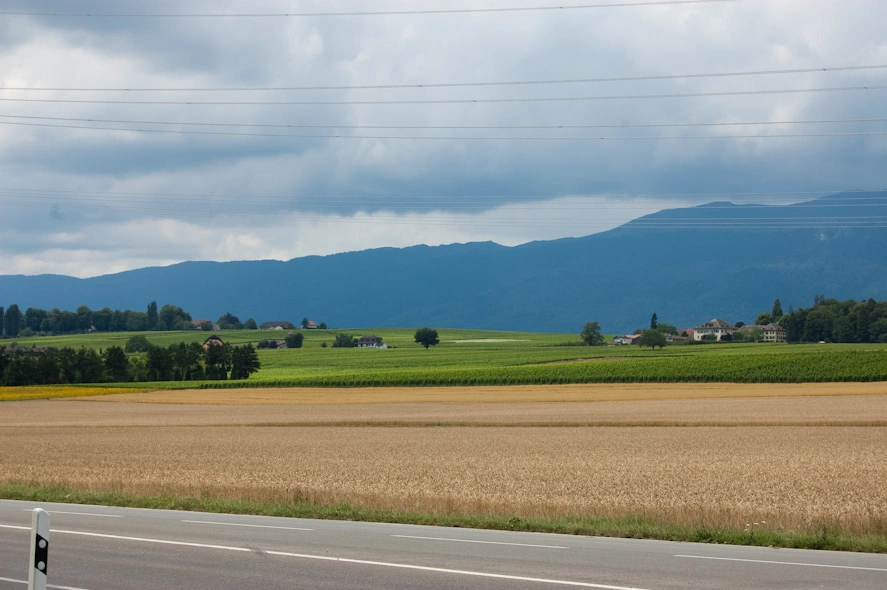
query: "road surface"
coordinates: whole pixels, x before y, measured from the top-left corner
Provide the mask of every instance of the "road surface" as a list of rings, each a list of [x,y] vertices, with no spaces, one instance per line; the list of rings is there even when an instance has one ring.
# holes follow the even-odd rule
[[[814,588],[876,590],[887,588],[887,555],[779,549],[403,525],[231,515],[11,501],[0,501],[0,590],[25,590],[28,573],[31,511],[38,506],[51,513],[49,588],[79,590],[190,588],[194,590],[260,588],[264,590],[303,588],[393,589],[422,588],[449,589],[637,588],[651,590],[698,588],[717,589]]]

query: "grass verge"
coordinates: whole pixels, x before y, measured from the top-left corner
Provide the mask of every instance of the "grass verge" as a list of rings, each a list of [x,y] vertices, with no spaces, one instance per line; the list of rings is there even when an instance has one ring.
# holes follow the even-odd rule
[[[375,522],[582,535],[789,548],[887,553],[887,535],[853,535],[840,530],[784,531],[770,529],[763,525],[742,529],[715,528],[704,525],[677,526],[653,522],[642,518],[607,519],[603,518],[574,518],[542,519],[507,517],[485,514],[427,514],[366,509],[347,504],[321,505],[301,502],[298,497],[286,504],[229,500],[207,497],[134,496],[108,492],[95,492],[27,484],[12,483],[0,485],[0,499],[126,507],[218,513]]]

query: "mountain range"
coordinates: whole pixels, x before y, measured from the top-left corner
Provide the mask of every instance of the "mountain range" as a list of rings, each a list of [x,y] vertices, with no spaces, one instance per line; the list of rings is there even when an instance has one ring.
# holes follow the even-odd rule
[[[680,328],[696,326],[715,317],[749,323],[778,297],[784,307],[809,307],[818,293],[841,299],[887,299],[887,192],[850,192],[790,205],[740,205],[724,202],[664,211],[636,219],[618,228],[593,235],[505,247],[492,242],[376,249],[325,256],[309,256],[288,261],[190,262],[82,279],[58,275],[0,275],[0,302],[26,307],[72,309],[79,307],[144,310],[150,301],[181,306],[195,318],[216,318],[227,312],[257,321],[288,320],[297,324],[304,317],[336,327],[450,327],[578,333],[586,321],[598,321],[605,332],[624,332],[649,325],[651,315]]]

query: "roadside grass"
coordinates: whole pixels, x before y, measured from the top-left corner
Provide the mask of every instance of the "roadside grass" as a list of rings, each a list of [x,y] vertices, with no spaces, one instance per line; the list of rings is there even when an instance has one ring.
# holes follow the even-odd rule
[[[743,529],[715,527],[704,524],[673,525],[660,523],[640,517],[610,519],[589,517],[577,518],[529,518],[461,513],[434,514],[370,509],[348,504],[325,505],[307,502],[297,496],[287,504],[222,499],[210,497],[138,496],[107,492],[95,492],[22,483],[0,484],[0,498],[12,500],[188,511],[227,514],[259,515],[281,517],[358,521],[533,532],[739,545],[805,549],[887,553],[887,535],[847,533],[837,528],[812,524],[804,531],[784,531],[770,528],[764,523],[755,523]]]

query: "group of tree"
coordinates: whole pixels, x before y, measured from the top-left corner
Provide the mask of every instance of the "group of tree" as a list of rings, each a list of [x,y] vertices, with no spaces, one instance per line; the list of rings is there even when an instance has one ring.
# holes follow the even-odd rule
[[[304,335],[300,333],[288,333],[282,343],[277,340],[262,340],[257,343],[257,348],[262,349],[293,348],[301,348],[304,340]]]
[[[79,306],[76,311],[66,311],[55,308],[51,310],[29,307],[22,313],[17,304],[10,305],[4,314],[0,307],[0,317],[4,336],[12,338],[37,334],[60,334],[79,333],[91,331],[112,332],[162,330],[182,330],[193,329],[191,316],[180,307],[167,304],[158,310],[156,302],[152,302],[145,312],[129,310],[112,310],[107,307],[100,310],[92,310],[86,305]]]
[[[245,379],[261,367],[256,351],[251,345],[231,346],[226,343],[204,347],[197,342],[175,344],[165,347],[149,345],[146,349],[143,342],[128,343],[126,347],[112,346],[103,351],[87,348],[33,348],[13,347],[10,351],[0,347],[0,385],[40,385],[121,382]],[[127,350],[140,350],[146,354],[127,354]],[[144,340],[144,335],[133,337]]]
[[[809,308],[799,308],[773,319],[786,329],[788,342],[816,342],[859,343],[887,343],[887,301],[876,301],[871,298],[866,301],[827,299],[822,294],[814,297],[814,305]]]

